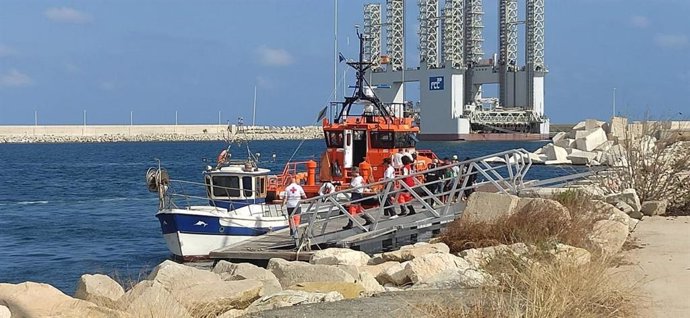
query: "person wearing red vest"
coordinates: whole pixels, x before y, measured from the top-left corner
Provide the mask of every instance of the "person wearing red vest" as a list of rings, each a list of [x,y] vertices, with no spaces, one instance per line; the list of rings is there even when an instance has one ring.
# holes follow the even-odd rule
[[[412,196],[407,190],[400,193],[399,202],[401,205],[401,212],[398,216],[412,215],[416,214],[415,210],[413,206],[410,202],[412,201]],[[413,162],[411,158],[405,155],[402,159],[403,163],[402,174],[404,176],[403,181],[407,186],[411,187],[415,187],[414,176],[410,175],[412,174],[412,164]]]

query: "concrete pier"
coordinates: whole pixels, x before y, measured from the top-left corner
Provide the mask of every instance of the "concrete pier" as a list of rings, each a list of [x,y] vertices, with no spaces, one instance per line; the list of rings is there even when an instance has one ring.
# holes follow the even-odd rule
[[[0,143],[50,143],[73,142],[135,142],[158,141],[205,141],[234,139],[241,138],[251,140],[287,140],[318,139],[322,138],[322,131],[320,126],[259,126],[217,125],[35,125],[18,125],[16,126],[0,126]]]

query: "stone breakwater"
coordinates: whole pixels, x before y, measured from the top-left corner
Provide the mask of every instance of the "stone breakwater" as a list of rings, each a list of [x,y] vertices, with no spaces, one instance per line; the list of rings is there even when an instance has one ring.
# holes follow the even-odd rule
[[[68,296],[50,285],[31,282],[16,284],[0,284],[0,317],[185,317],[236,317],[244,315],[252,316],[264,311],[284,307],[366,297],[388,292],[426,290],[487,288],[499,284],[495,274],[490,274],[487,266],[496,257],[508,255],[537,266],[546,260],[543,253],[548,253],[550,260],[561,266],[582,266],[588,264],[594,255],[615,255],[620,251],[630,232],[634,230],[638,220],[631,212],[646,209],[633,192],[625,191],[619,194],[593,199],[588,216],[595,222],[587,235],[588,249],[557,243],[550,247],[543,247],[522,243],[468,249],[453,254],[445,243],[419,243],[402,247],[398,250],[374,255],[343,248],[332,248],[316,251],[309,262],[270,259],[266,268],[246,263],[218,262],[210,271],[167,261],[156,266],[145,280],[137,282],[128,290],[108,276],[99,274],[85,274],[79,280],[74,296]],[[526,208],[547,207],[553,212],[553,217],[564,222],[572,218],[568,209],[555,200],[490,193],[474,192],[469,198],[463,219],[470,221],[495,222],[502,217],[518,213]],[[655,206],[652,214],[663,214],[663,208]],[[349,317],[347,311],[338,317]]]
[[[0,126],[0,143],[67,143],[84,142],[89,143],[112,142],[146,142],[169,141],[204,141],[227,140],[287,140],[320,139],[324,136],[320,126],[274,126],[200,125],[103,125],[101,126]]]

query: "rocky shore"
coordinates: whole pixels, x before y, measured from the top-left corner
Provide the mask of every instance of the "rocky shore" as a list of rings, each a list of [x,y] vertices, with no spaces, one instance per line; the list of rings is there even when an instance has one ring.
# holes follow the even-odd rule
[[[0,143],[99,143],[122,142],[149,142],[184,141],[253,140],[288,140],[321,139],[323,135],[321,127],[317,126],[239,126],[233,125],[229,127],[209,126],[184,126],[134,126],[134,128],[126,126],[115,126],[111,127],[101,126],[87,127],[85,132],[82,127],[71,126],[65,127],[42,127],[35,131],[30,127],[22,127],[14,129],[4,127],[0,131]]]
[[[348,249],[332,248],[316,251],[309,262],[289,261],[272,258],[265,269],[249,263],[218,262],[211,270],[200,269],[166,260],[154,268],[146,279],[126,285],[102,274],[84,274],[79,281],[74,296],[69,296],[50,285],[32,282],[16,284],[0,284],[0,318],[13,317],[255,317],[267,316],[302,317],[316,307],[302,307],[307,304],[330,303],[372,297],[390,297],[391,293],[404,300],[405,295],[419,295],[420,291],[439,291],[439,295],[451,291],[465,296],[501,284],[504,275],[491,269],[497,258],[510,258],[541,269],[552,262],[560,269],[585,266],[598,257],[611,257],[618,253],[644,214],[653,215],[665,213],[663,204],[640,201],[633,189],[619,193],[602,196],[587,196],[586,213],[569,209],[557,201],[549,198],[521,197],[503,194],[476,192],[469,198],[463,218],[455,222],[478,222],[492,224],[511,217],[528,217],[532,211],[545,211],[548,218],[571,227],[578,218],[587,220],[586,230],[581,238],[582,246],[573,246],[550,239],[538,244],[531,242],[517,242],[510,244],[493,243],[486,247],[464,248],[460,252],[450,238],[442,236],[440,241],[403,246],[398,250],[372,255]],[[358,308],[336,305],[341,311],[324,310],[338,317],[355,317],[349,311],[378,315],[379,308]],[[405,302],[394,306],[399,313],[395,317],[415,316],[404,306],[436,306],[430,303],[414,305]],[[450,301],[455,306],[471,302],[474,298]],[[554,192],[552,196],[562,196],[564,192]],[[281,308],[279,316],[271,311]],[[372,306],[376,300],[362,303]]]

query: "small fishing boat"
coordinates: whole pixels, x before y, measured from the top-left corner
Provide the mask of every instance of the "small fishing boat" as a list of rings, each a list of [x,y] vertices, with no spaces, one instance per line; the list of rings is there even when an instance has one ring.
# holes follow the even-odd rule
[[[169,179],[166,170],[151,168],[147,174],[147,182],[151,191],[159,193],[160,203],[159,210],[156,215],[159,221],[167,246],[175,258],[187,261],[206,258],[210,251],[256,236],[288,227],[287,216],[283,212],[279,203],[270,198],[267,203],[267,188],[270,177],[270,170],[257,167],[255,160],[237,161],[226,161],[221,157],[228,153],[225,149],[221,154],[218,166],[214,168],[208,167],[203,173],[203,184]],[[195,186],[200,189],[204,188],[206,193],[187,193]],[[204,200],[208,201],[206,205],[201,204]]]

